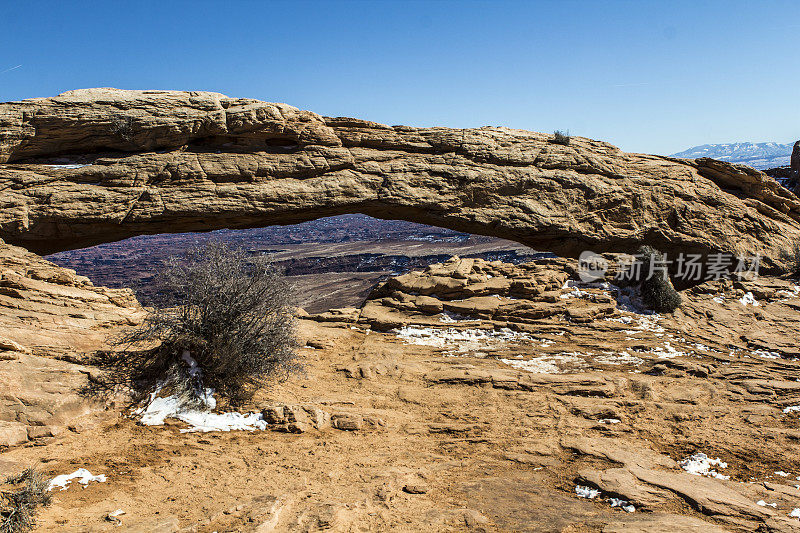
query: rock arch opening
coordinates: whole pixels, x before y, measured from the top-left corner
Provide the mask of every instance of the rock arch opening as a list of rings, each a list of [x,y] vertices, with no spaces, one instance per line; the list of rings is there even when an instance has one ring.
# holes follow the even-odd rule
[[[153,276],[165,258],[212,239],[222,240],[244,248],[252,253],[267,253],[298,289],[301,307],[314,314],[338,307],[359,306],[377,283],[389,277],[424,268],[431,264],[444,262],[455,256],[518,263],[553,254],[537,252],[516,242],[398,220],[379,220],[360,213],[322,218],[300,224],[236,230],[220,230],[202,233],[175,233],[139,236],[111,243],[56,253],[45,258],[59,265],[73,269],[100,285],[116,288],[133,287],[142,304],[149,305],[153,295]]]

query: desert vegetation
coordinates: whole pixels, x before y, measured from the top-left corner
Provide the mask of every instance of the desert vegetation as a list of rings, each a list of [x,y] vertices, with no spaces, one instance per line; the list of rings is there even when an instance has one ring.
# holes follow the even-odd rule
[[[212,241],[200,247],[190,249],[182,255],[169,258],[156,276],[159,306],[152,310],[141,325],[116,338],[115,343],[126,350],[125,365],[132,384],[139,390],[151,389],[155,383],[168,384],[177,394],[188,400],[203,398],[207,386],[236,404],[249,399],[255,390],[270,379],[299,369],[295,356],[294,294],[291,287],[265,256],[250,256],[243,250],[218,241]]]
[[[0,491],[0,533],[23,533],[31,530],[35,524],[35,514],[40,506],[49,505],[51,498],[48,490],[48,483],[38,471],[32,468],[28,468],[16,475],[8,477]]]
[[[796,241],[784,254],[784,257],[788,264],[788,271],[790,275],[800,276],[800,241]]]
[[[637,250],[637,255],[642,263],[641,268],[641,294],[642,300],[647,307],[657,312],[673,312],[681,305],[682,301],[681,295],[674,287],[666,271],[652,265],[664,262],[664,256],[655,249],[649,246],[642,246]]]
[[[570,136],[569,131],[555,130],[551,142],[555,144],[565,145],[565,146],[570,144],[571,137]]]

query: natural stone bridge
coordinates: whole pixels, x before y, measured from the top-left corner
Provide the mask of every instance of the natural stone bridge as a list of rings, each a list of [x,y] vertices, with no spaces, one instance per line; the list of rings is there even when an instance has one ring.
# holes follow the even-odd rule
[[[50,253],[138,235],[289,224],[342,213],[363,213],[377,218],[406,220],[514,240],[534,248],[572,257],[584,249],[630,252],[643,242],[667,252],[762,254],[769,267],[784,268],[782,254],[800,240],[800,198],[752,168],[706,159],[693,161],[626,153],[607,143],[573,137],[569,145],[553,144],[549,135],[505,128],[468,129],[392,127],[351,118],[327,118],[286,105],[226,97],[218,93],[90,89],[67,92],[59,96],[0,104],[0,238],[39,253]]]

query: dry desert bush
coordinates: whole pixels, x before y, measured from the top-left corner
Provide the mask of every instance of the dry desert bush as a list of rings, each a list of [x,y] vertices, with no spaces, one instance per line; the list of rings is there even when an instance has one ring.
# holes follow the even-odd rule
[[[150,388],[157,382],[168,383],[185,398],[202,399],[205,387],[210,387],[235,404],[249,399],[257,388],[278,375],[299,370],[295,355],[294,295],[291,287],[266,256],[249,254],[243,250],[215,240],[179,256],[170,258],[154,278],[158,288],[158,306],[151,311],[140,326],[115,339],[116,344],[125,347],[127,354],[124,367],[140,390]]]
[[[4,486],[0,491],[0,533],[23,533],[31,530],[35,524],[35,515],[38,507],[47,505],[51,502],[51,497],[47,489],[48,483],[39,472],[32,468],[24,469],[20,474],[6,478]]]

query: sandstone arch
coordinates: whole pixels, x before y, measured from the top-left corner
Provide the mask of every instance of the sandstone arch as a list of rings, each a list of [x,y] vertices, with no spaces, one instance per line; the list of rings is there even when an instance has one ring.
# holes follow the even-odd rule
[[[397,218],[513,240],[570,257],[587,248],[606,251],[631,251],[644,241],[666,252],[707,252],[760,253],[770,267],[783,268],[782,252],[800,238],[800,199],[763,174],[748,167],[706,159],[692,161],[623,152],[607,143],[574,137],[569,146],[549,143],[549,135],[505,128],[464,129],[392,127],[356,119],[324,117],[286,105],[226,97],[218,93],[87,89],[46,98],[0,104],[0,238],[41,254],[147,234],[288,224],[330,215],[358,212],[380,218]]]

